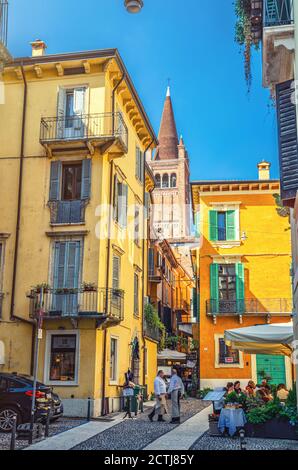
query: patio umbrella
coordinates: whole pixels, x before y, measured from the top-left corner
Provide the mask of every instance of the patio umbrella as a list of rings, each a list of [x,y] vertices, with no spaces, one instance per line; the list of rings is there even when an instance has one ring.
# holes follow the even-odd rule
[[[294,341],[293,322],[286,323],[265,325],[260,325],[228,330],[225,331],[225,341],[228,346],[246,353],[253,354],[258,354],[281,355],[291,356],[293,351],[291,345]]]

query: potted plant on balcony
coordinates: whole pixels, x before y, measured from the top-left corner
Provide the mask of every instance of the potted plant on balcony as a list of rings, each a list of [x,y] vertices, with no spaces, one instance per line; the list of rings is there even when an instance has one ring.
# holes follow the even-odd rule
[[[43,293],[48,293],[50,290],[50,285],[46,283],[42,283],[35,286],[32,286],[32,292],[33,290],[36,294],[40,294],[43,289]]]
[[[97,290],[96,284],[95,283],[91,283],[85,282],[83,284],[82,282],[81,289],[85,292],[96,292]]]

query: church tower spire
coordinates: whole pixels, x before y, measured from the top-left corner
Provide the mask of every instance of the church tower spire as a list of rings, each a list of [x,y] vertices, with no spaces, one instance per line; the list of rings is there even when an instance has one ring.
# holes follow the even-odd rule
[[[159,143],[156,154],[155,160],[165,160],[178,159],[178,144],[179,144],[177,131],[172,102],[171,97],[170,88],[168,85],[162,116],[158,139],[159,139]]]

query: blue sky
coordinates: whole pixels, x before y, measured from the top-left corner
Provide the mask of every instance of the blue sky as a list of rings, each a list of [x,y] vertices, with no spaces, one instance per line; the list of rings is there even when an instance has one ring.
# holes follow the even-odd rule
[[[233,0],[152,0],[145,0],[145,6],[141,14],[133,15],[126,13],[122,0],[10,0],[9,49],[14,56],[30,55],[29,42],[37,38],[43,39],[48,45],[47,53],[54,53],[117,47],[126,64],[156,132],[158,131],[168,78],[170,77],[173,102],[179,134],[183,134],[191,160],[191,180],[202,179],[257,178],[256,163],[262,159],[272,161],[272,177],[278,177],[276,117],[270,102],[268,90],[262,88],[261,52],[254,54],[253,65],[253,87],[248,97],[243,70],[243,58],[234,42],[234,25],[235,21]]]

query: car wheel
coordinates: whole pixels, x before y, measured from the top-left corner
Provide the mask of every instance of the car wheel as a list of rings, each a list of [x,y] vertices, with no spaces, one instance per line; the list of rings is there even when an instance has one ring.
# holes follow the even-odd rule
[[[13,425],[13,418],[16,414],[17,418],[17,423],[18,425],[21,421],[21,416],[19,411],[12,407],[8,406],[0,409],[0,432],[8,433],[12,431]]]

